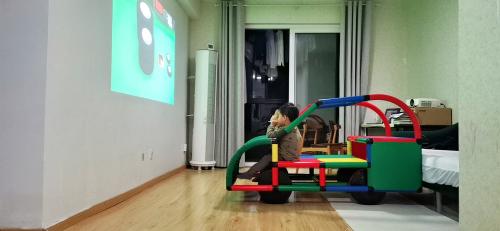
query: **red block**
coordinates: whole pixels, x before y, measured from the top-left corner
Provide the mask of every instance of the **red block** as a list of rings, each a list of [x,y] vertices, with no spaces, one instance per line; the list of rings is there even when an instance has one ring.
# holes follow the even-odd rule
[[[393,137],[387,137],[384,136],[380,137],[374,137],[372,138],[374,142],[389,142],[406,143],[411,143],[416,142],[416,139],[412,138]]]
[[[279,175],[278,173],[278,169],[277,167],[273,167],[272,170],[272,185],[274,186],[278,186],[279,182],[278,179]]]
[[[349,141],[354,142],[359,138],[370,138],[372,139],[374,143],[379,142],[388,142],[407,143],[416,142],[416,139],[414,138],[397,137],[381,136],[349,136],[348,139]]]
[[[234,185],[230,187],[232,191],[273,191],[273,189],[272,185]]]
[[[314,159],[306,159],[308,160],[292,161],[282,161],[278,162],[278,167],[283,168],[289,167],[292,168],[319,168],[320,164],[320,163],[318,160]]]
[[[325,168],[320,168],[319,173],[320,173],[319,177],[319,181],[321,187],[326,186],[326,172]]]
[[[352,154],[353,156],[361,159],[366,160],[366,156],[367,146],[365,143],[353,142],[352,143]]]

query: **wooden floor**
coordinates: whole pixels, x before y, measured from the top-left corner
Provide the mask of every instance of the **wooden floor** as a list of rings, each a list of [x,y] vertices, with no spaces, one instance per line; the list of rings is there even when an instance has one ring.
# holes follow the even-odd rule
[[[295,202],[279,205],[271,205],[258,202],[257,193],[229,192],[225,190],[225,170],[218,169],[214,171],[207,170],[199,172],[194,170],[185,170],[144,191],[128,200],[81,222],[67,229],[69,231],[86,230],[104,230],[108,231],[115,230],[215,230],[333,230],[352,230],[329,204],[319,193],[296,193]]]

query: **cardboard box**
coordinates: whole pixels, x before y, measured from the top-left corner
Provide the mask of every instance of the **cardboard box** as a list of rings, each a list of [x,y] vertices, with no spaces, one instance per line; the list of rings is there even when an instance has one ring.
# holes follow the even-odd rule
[[[415,107],[417,108],[412,108],[412,109],[416,115],[417,118],[419,119],[420,125],[451,125],[452,123],[452,109],[448,108],[437,108],[419,107]]]

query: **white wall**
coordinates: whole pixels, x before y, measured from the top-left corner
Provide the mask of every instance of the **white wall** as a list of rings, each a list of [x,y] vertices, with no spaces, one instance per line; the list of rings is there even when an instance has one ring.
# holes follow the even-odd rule
[[[177,1],[187,15],[191,18],[197,18],[199,17],[200,7],[200,1],[202,0],[177,0]]]
[[[246,23],[249,24],[325,24],[340,23],[342,19],[343,1],[333,0],[289,0],[285,1],[279,0],[247,0],[246,3],[251,6],[245,7],[246,19]],[[288,4],[288,6],[283,6],[283,4]]]
[[[251,6],[246,8],[246,23],[253,24],[310,24],[333,23],[339,23],[341,19],[340,16],[341,6],[280,6],[276,7],[260,6]]]
[[[188,105],[187,114],[194,114],[194,105],[195,79],[194,80],[196,64],[195,61],[196,51],[202,49],[207,49],[207,44],[209,43],[214,45],[216,51],[220,51],[220,25],[221,15],[220,6],[216,6],[217,0],[204,0],[200,2],[200,9],[198,17],[190,20],[189,25],[189,46],[188,69],[188,75],[194,77],[188,81]],[[188,158],[190,155],[192,148],[193,116],[188,119],[188,138],[187,136],[188,144]]]
[[[340,24],[342,19],[343,1],[335,0],[287,0],[285,3],[281,0],[248,0],[244,2],[250,6],[245,7],[245,24]],[[194,60],[196,50],[207,48],[207,43],[214,43],[216,51],[220,49],[220,25],[221,15],[220,6],[216,6],[218,0],[202,0],[200,3],[200,13],[199,17],[190,21],[189,68],[189,75],[195,75],[195,65]],[[292,4],[291,6],[276,6],[283,4]],[[300,6],[296,4],[305,4]]]
[[[369,94],[382,93],[391,95],[399,98],[404,99],[408,96],[407,79],[408,72],[407,71],[408,62],[407,57],[407,33],[404,8],[404,0],[381,0],[376,3],[373,10],[373,21],[371,47],[372,50],[370,59],[371,65],[370,71],[371,81],[369,89]],[[378,116],[374,113],[368,110],[366,120],[368,122],[374,121]],[[384,111],[386,108],[395,106],[391,104],[383,102],[375,102]]]
[[[458,52],[459,62],[459,103],[460,115],[459,119],[460,127],[460,226],[460,230],[498,230],[500,226],[500,171],[500,108],[499,104],[500,90],[500,2],[496,0],[483,0],[480,5],[474,1],[459,0],[459,15],[460,20],[458,28],[459,40]]]
[[[195,76],[195,61],[196,51],[200,49],[207,49],[207,44],[210,43],[215,45],[215,50],[220,50],[220,30],[219,26],[221,18],[220,6],[216,6],[216,1],[200,1],[200,7],[201,9],[198,18],[190,20],[189,25],[189,35],[190,33],[189,42],[189,75]]]
[[[92,0],[49,0],[48,32],[46,109],[45,114],[45,149],[43,179],[43,227],[48,227],[98,203],[113,197],[177,167],[182,166],[184,162],[183,147],[185,140],[185,130],[188,23],[188,18],[175,1],[162,1],[174,18],[176,27],[176,93],[174,106],[110,91],[111,57],[112,1]],[[153,160],[141,160],[141,152],[154,151]]]
[[[453,109],[453,121],[458,122],[458,89],[457,61],[458,39],[457,33],[458,23],[458,17],[457,13],[458,3],[454,0],[442,0],[438,1],[428,0],[417,1],[409,0],[382,0],[377,2],[374,8],[372,39],[371,74],[370,93],[386,93],[404,100],[409,98],[422,97],[443,99],[447,101],[447,105]],[[366,121],[373,121],[377,116],[370,112],[367,116]],[[383,110],[388,107],[393,107],[389,104],[378,103]]]
[[[42,200],[42,166],[44,138],[44,109],[46,69],[47,19],[48,4],[46,0],[33,0],[29,2],[30,7],[26,7],[26,2],[14,0],[1,0],[0,5],[0,122],[0,227],[36,228],[41,226]]]
[[[408,95],[413,98],[418,97],[435,98],[442,99],[447,101],[447,106],[453,109],[453,118],[454,122],[458,122],[458,68],[457,64],[458,46],[458,1],[454,0],[420,0],[418,1],[408,0],[405,9],[408,20]]]

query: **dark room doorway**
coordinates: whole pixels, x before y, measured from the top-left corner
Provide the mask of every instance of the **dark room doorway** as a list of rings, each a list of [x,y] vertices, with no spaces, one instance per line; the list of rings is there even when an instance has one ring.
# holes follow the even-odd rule
[[[276,109],[288,101],[289,97],[289,30],[277,30],[247,29],[245,32],[245,58],[246,80],[246,90],[247,102],[245,105],[245,142],[257,136],[265,135],[271,117]],[[257,162],[262,156],[271,151],[270,146],[255,148],[246,152],[245,162]]]

